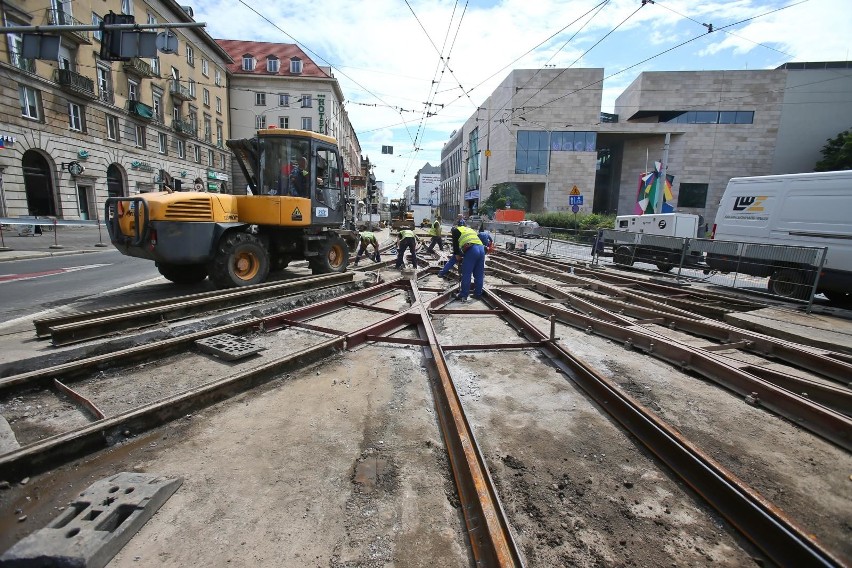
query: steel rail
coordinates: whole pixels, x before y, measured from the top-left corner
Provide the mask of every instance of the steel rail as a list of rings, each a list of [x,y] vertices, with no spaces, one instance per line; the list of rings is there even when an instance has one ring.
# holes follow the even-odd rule
[[[285,283],[254,289],[237,289],[209,298],[180,299],[169,304],[129,311],[119,312],[65,324],[51,325],[50,329],[53,346],[63,346],[110,335],[115,332],[144,325],[176,320],[223,308],[234,308],[266,299],[285,296],[309,290],[314,291],[351,282],[355,276],[351,273],[341,273],[306,279],[291,283]]]
[[[212,382],[205,384],[70,431],[47,438],[0,456],[0,469],[5,475],[26,476],[55,467],[81,455],[110,446],[114,440],[122,439],[124,431],[142,432],[180,418],[193,411],[216,403],[267,382],[288,371],[298,369],[328,357],[344,347],[344,338],[340,337],[328,340],[303,350]]]
[[[701,451],[655,415],[555,342],[550,341],[544,352],[568,377],[590,395],[594,401],[664,463],[680,478],[771,559],[780,565],[799,566],[842,566],[843,563],[809,537],[807,533],[769,502],[717,462]],[[525,332],[530,340],[548,341],[548,337],[505,302],[489,291],[485,296],[497,306],[506,310],[506,318]]]
[[[52,327],[77,323],[88,320],[116,315],[139,312],[156,308],[171,306],[176,303],[189,302],[208,299],[212,302],[223,297],[230,298],[235,294],[253,297],[266,297],[266,294],[278,295],[280,289],[289,290],[293,285],[304,282],[341,282],[340,273],[317,276],[300,277],[281,282],[271,282],[248,286],[237,289],[217,290],[182,296],[127,304],[118,306],[41,318],[33,320],[37,337],[42,338],[50,336]],[[353,279],[351,275],[347,280]]]
[[[554,316],[560,322],[621,342],[628,347],[640,349],[656,357],[667,361],[684,370],[691,370],[711,380],[788,419],[847,450],[852,452],[852,420],[846,416],[816,403],[733,366],[719,358],[695,348],[637,326],[626,326],[621,322],[608,321],[540,302],[506,290],[494,290],[495,294],[510,301],[515,305],[544,317]]]
[[[768,358],[779,360],[845,385],[849,384],[852,373],[852,364],[837,357],[831,352],[750,331],[722,322],[679,315],[613,300],[612,298],[565,292],[558,288],[525,276],[494,270],[502,278],[528,283],[561,301],[568,303],[576,310],[605,319],[617,320],[627,325],[633,324],[640,325],[652,323],[726,344],[726,348],[738,348]],[[633,323],[622,315],[641,319]]]

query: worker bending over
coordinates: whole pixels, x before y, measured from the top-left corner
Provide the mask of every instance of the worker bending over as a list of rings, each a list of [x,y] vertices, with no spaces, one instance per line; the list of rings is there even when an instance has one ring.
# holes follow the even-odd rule
[[[474,297],[478,299],[482,296],[484,281],[485,255],[484,247],[475,230],[465,226],[458,226],[453,228],[451,232],[453,251],[457,262],[461,262],[461,287],[458,299],[462,302],[468,302],[472,274],[474,281]]]
[[[379,243],[374,233],[369,231],[360,232],[360,247],[358,251],[354,262],[354,266],[357,266],[361,256],[367,253],[368,246],[372,246],[375,252],[373,257],[367,256],[376,262],[380,262]]]
[[[404,228],[399,231],[397,245],[398,253],[396,265],[396,269],[400,269],[404,267],[404,254],[406,249],[410,248],[413,263],[415,268],[417,267],[416,246],[416,240],[414,231],[408,228]]]

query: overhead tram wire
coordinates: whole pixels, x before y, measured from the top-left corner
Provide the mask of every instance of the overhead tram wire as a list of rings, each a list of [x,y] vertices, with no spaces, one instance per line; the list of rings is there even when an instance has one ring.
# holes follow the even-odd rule
[[[253,7],[248,4],[245,0],[237,0],[242,4],[296,43],[307,51],[315,56],[320,60],[330,66],[337,67],[327,60],[321,55],[303,43],[299,41],[267,17],[259,12]],[[344,72],[340,71],[341,75],[345,77],[360,87],[366,92],[388,106],[390,109],[394,106],[387,104],[384,100],[362,85],[356,80]],[[406,130],[411,138],[411,133],[406,126]]]
[[[533,108],[531,110],[543,109],[552,104],[576,93],[598,84],[602,84],[606,80],[616,76],[665,54],[699,39],[707,37],[711,33],[723,30],[788,8],[807,2],[809,0],[801,0],[800,2],[779,8],[726,25],[690,39],[655,54],[636,63],[622,69],[601,79],[574,90]]]

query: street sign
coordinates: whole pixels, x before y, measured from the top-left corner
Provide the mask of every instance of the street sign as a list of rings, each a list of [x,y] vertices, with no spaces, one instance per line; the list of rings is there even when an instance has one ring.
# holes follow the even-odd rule
[[[572,189],[569,194],[571,196],[580,196],[581,194],[580,190],[579,189],[575,184],[572,188]]]
[[[573,205],[571,209],[572,209],[572,212],[576,214],[577,213],[579,212],[579,206],[577,205]]]
[[[576,206],[584,205],[583,204],[583,196],[581,195],[576,195],[572,194],[570,195],[569,196],[569,205]]]
[[[348,172],[344,172],[343,177],[343,181],[344,187],[349,187],[350,183],[350,176]]]

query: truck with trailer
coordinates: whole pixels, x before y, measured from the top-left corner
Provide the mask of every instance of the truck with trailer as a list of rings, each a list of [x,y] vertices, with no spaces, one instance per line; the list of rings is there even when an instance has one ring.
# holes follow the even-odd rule
[[[776,246],[817,247],[827,251],[817,281],[817,292],[825,294],[832,302],[849,304],[852,291],[852,171],[842,171],[731,178],[722,197],[712,230],[713,241],[730,241],[730,253],[720,251],[725,247],[717,246],[707,254],[707,263],[712,269],[769,278],[768,287],[773,294],[802,299],[807,298],[812,290],[818,267],[813,265],[814,259],[823,255],[806,255],[807,249],[791,249],[787,252]]]
[[[111,197],[106,200],[104,217],[112,244],[123,254],[153,261],[164,278],[178,284],[192,284],[209,278],[220,288],[250,285],[265,281],[270,272],[283,270],[293,260],[307,260],[314,274],[344,271],[358,242],[354,231],[342,229],[347,211],[342,181],[343,165],[336,141],[330,137],[308,131],[269,128],[259,130],[254,138],[227,141],[249,183],[252,195],[213,194],[201,191],[174,191],[174,187],[164,186],[164,191],[145,193],[129,197]]]
[[[668,272],[682,263],[686,266],[701,266],[704,256],[698,252],[684,251],[684,238],[693,239],[697,237],[701,220],[698,215],[679,213],[662,213],[658,214],[628,215],[616,216],[614,230],[609,233],[611,239],[605,239],[604,243],[612,248],[613,263],[629,266],[638,261],[655,264],[660,271]],[[622,237],[621,232],[628,233]]]

